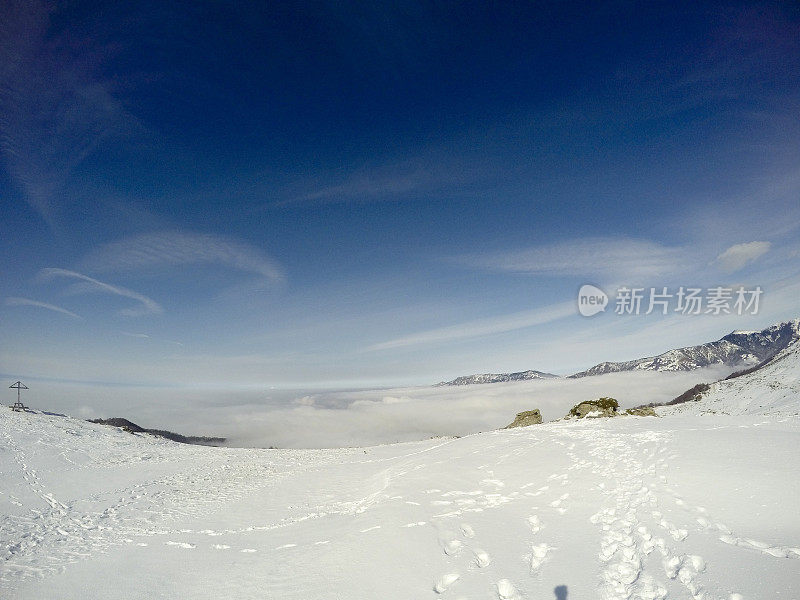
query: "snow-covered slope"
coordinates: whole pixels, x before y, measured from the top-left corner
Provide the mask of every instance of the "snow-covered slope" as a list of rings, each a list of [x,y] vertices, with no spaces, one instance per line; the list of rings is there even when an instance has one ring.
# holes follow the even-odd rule
[[[640,370],[661,371],[686,371],[721,364],[733,367],[754,365],[772,357],[792,343],[800,338],[800,318],[790,321],[774,325],[758,332],[735,331],[714,342],[694,346],[671,350],[657,356],[622,362],[603,362],[589,369],[570,376],[576,378],[616,372]]]
[[[800,341],[795,341],[763,366],[747,374],[712,384],[711,389],[698,401],[657,409],[663,413],[685,413],[698,414],[715,413],[736,415],[749,414],[759,414],[800,415]]]
[[[709,600],[795,598],[800,587],[800,516],[792,501],[800,494],[800,419],[787,417],[718,416],[628,417],[552,424],[445,439],[359,449],[317,450],[260,450],[188,446],[66,418],[0,410],[0,595],[3,599],[276,598],[283,600],[538,599],[596,600],[690,598]]]
[[[558,378],[560,376],[535,370],[528,370],[523,372],[492,374],[492,373],[461,376],[450,381],[437,383],[438,386],[450,385],[451,386],[493,383],[524,381],[539,379],[549,379]]]

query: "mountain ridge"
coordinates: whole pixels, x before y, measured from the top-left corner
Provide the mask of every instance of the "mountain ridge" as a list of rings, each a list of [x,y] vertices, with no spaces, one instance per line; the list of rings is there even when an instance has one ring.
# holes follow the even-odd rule
[[[679,414],[715,414],[742,415],[747,414],[793,416],[800,415],[800,339],[793,341],[771,358],[761,363],[755,368],[746,370],[726,379],[710,384],[702,384],[703,389],[685,402],[668,403],[662,407],[656,407],[660,415]]]
[[[669,350],[659,355],[626,361],[600,363],[587,370],[570,375],[569,379],[617,372],[643,370],[652,371],[687,371],[720,364],[732,367],[750,367],[770,359],[800,337],[800,318],[772,325],[760,331],[734,331],[713,342]]]
[[[524,381],[536,379],[547,379],[560,378],[560,376],[554,374],[533,370],[524,371],[509,373],[487,373],[461,376],[449,381],[440,382],[435,385],[440,386],[451,386],[464,385],[483,384],[516,381]]]
[[[800,319],[793,319],[772,325],[759,331],[749,331],[735,330],[715,341],[669,350],[658,355],[625,361],[615,361],[601,362],[586,370],[567,376],[572,379],[618,372],[633,371],[687,371],[715,365],[724,365],[737,368],[749,368],[770,360],[800,337]],[[449,381],[439,382],[437,386],[469,385],[557,378],[561,376],[534,370],[529,370],[511,373],[488,373],[461,376]]]

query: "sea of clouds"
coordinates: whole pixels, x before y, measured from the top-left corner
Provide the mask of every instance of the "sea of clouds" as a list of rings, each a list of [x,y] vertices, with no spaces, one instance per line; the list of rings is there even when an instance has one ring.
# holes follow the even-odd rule
[[[436,436],[461,436],[502,427],[510,423],[517,412],[539,408],[546,422],[561,418],[577,403],[603,396],[615,397],[623,409],[646,403],[668,401],[698,383],[715,381],[730,373],[731,368],[716,367],[678,373],[630,372],[574,379],[559,379],[463,386],[434,386],[343,391],[247,390],[191,390],[176,388],[88,388],[63,386],[47,391],[47,384],[38,385],[39,395],[48,399],[46,403],[32,402],[32,406],[84,418],[122,416],[146,427],[172,430],[186,434],[226,436],[231,446],[298,448],[361,446],[425,439]]]

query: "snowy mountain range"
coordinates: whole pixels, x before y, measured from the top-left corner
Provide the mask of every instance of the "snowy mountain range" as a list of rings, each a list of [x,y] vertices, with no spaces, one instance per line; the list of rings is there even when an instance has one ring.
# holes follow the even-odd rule
[[[736,373],[728,378],[710,385],[708,391],[701,394],[697,402],[688,402],[658,409],[659,414],[694,414],[765,415],[800,416],[800,340],[795,340],[773,357],[755,369],[749,370],[739,377]]]
[[[506,382],[533,380],[534,379],[544,379],[559,378],[558,375],[543,372],[534,370],[528,370],[523,372],[492,374],[492,373],[461,376],[451,381],[438,383],[437,386],[452,385],[450,386]]]
[[[760,331],[735,331],[716,341],[693,346],[670,350],[659,355],[621,362],[602,362],[588,369],[569,376],[575,378],[627,371],[687,371],[715,365],[724,365],[732,367],[746,367],[756,365],[775,356],[793,342],[800,339],[800,318],[773,325]],[[482,374],[463,376],[436,385],[465,385],[554,378],[559,376],[534,370],[514,373]]]
[[[777,324],[760,331],[735,331],[714,342],[671,350],[657,356],[622,362],[604,362],[569,377],[574,378],[618,372],[643,370],[652,371],[687,371],[714,365],[725,365],[734,367],[754,365],[774,357],[791,343],[800,338],[800,319]]]

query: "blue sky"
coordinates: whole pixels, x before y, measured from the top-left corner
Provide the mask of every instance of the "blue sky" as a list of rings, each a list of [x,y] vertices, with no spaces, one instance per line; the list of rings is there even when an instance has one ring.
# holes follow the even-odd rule
[[[7,2],[0,30],[0,254],[0,371],[6,379],[81,385],[100,407],[111,386],[204,389],[328,388],[424,384],[472,372],[536,369],[566,374],[605,360],[633,358],[800,316],[800,38],[800,11],[795,3],[562,3],[381,3],[319,2],[254,8],[251,3],[43,3]],[[575,294],[584,282],[611,291],[619,286],[760,286],[765,290],[758,315],[615,315],[612,309],[589,319],[578,315]]]

